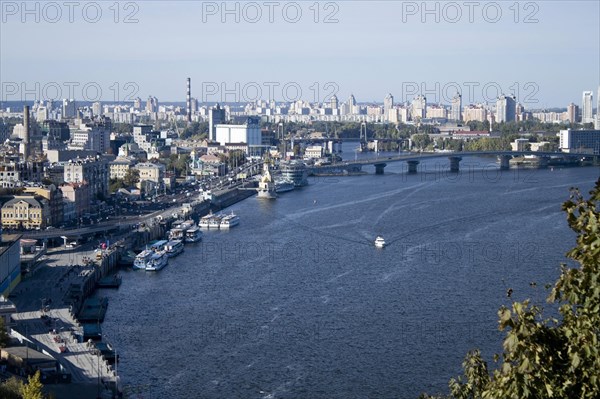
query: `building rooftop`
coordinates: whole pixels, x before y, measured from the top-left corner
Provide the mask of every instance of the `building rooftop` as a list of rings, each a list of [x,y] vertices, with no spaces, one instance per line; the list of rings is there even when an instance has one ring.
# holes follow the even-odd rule
[[[5,352],[14,357],[22,359],[27,359],[28,364],[43,363],[57,361],[52,357],[37,351],[31,348],[27,348],[26,346],[16,346],[14,347],[9,347],[0,349],[1,352]]]
[[[11,206],[15,204],[20,202],[24,202],[28,203],[31,207],[36,208],[40,208],[41,206],[39,202],[32,196],[30,197],[20,196],[16,196],[15,198],[10,200],[6,202],[4,206]]]

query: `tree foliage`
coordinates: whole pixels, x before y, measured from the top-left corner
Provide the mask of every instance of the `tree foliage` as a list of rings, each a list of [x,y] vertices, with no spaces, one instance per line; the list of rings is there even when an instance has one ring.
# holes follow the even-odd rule
[[[185,139],[191,138],[200,139],[206,138],[208,134],[209,126],[209,122],[193,122],[185,127],[180,133],[180,138]]]
[[[241,150],[233,150],[225,154],[219,154],[218,157],[220,158],[221,162],[226,163],[229,169],[235,168],[245,163],[246,159],[245,152]]]
[[[109,192],[112,193],[113,193],[120,189],[125,187],[125,185],[123,179],[115,178],[111,178],[109,181]]]
[[[598,180],[588,199],[584,198],[577,189],[572,189],[570,199],[563,204],[563,209],[567,214],[568,225],[577,235],[577,245],[566,255],[580,265],[575,268],[568,268],[564,263],[561,267],[561,274],[550,294],[548,302],[558,304],[560,319],[544,318],[542,308],[531,304],[529,300],[514,302],[510,308],[503,307],[498,311],[500,329],[507,332],[503,342],[503,352],[497,363],[497,367],[490,376],[479,352],[469,352],[463,364],[464,376],[450,381],[451,398],[461,399],[532,398],[600,398],[600,347],[599,343],[600,325],[600,213],[597,208],[600,197],[600,180]]]
[[[176,154],[172,154],[167,158],[163,158],[159,161],[164,164],[167,171],[173,171],[176,175],[181,177],[185,175],[191,160],[191,156],[188,154],[182,154],[180,155]]]
[[[512,141],[510,137],[502,137],[498,138],[490,137],[482,137],[477,139],[468,141],[464,145],[464,151],[510,151],[511,147],[510,143]]]
[[[140,180],[140,174],[138,169],[133,168],[129,168],[124,177],[123,180],[124,185],[129,188],[135,186]]]
[[[21,394],[23,387],[23,382],[19,380],[15,377],[11,377],[0,385],[0,398],[7,399],[22,399]]]
[[[433,143],[432,139],[430,138],[428,134],[416,134],[412,136],[413,145],[415,148],[423,150],[424,149],[428,146]]]
[[[23,399],[44,399],[43,386],[40,380],[40,372],[39,370],[33,375],[28,377],[28,383],[23,385],[21,391],[21,395]]]

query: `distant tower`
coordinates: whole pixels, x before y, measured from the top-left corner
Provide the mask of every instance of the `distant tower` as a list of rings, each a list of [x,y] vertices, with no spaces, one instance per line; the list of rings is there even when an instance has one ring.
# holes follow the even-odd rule
[[[221,108],[218,102],[215,107],[209,110],[209,137],[211,141],[216,141],[216,125],[224,123],[226,118],[225,109]]]
[[[191,78],[187,78],[187,96],[186,100],[187,106],[187,122],[191,124],[192,118],[192,113],[191,94]]]
[[[507,122],[516,122],[516,97],[512,96],[513,97],[507,96],[503,95],[499,96],[496,103],[496,123]]]
[[[598,87],[597,100],[596,117],[595,126],[595,130],[600,130],[600,86]]]
[[[334,94],[330,99],[330,107],[333,109],[338,109],[339,107],[339,101],[336,95]]]
[[[346,103],[346,113],[350,115],[355,113],[358,114],[358,109],[357,105],[356,100],[353,94],[352,93]]]
[[[450,119],[459,122],[457,121],[462,121],[461,113],[462,107],[462,97],[460,93],[458,93],[452,98],[451,103],[451,115]]]
[[[412,120],[420,119],[419,120],[426,118],[427,110],[427,98],[423,95],[418,95],[413,98],[412,103]]]
[[[386,116],[386,118],[389,113],[389,110],[393,108],[394,104],[394,98],[392,94],[390,92],[384,99],[384,112]]]
[[[593,116],[593,91],[584,91],[582,98],[582,105],[581,109],[582,117],[582,123],[594,123]]]
[[[30,107],[25,104],[23,112],[23,124],[25,133],[23,143],[23,154],[24,160],[27,160],[29,156],[30,134]]]
[[[579,120],[579,108],[576,104],[572,103],[570,103],[567,108],[567,110],[568,118],[571,124],[576,124]]]

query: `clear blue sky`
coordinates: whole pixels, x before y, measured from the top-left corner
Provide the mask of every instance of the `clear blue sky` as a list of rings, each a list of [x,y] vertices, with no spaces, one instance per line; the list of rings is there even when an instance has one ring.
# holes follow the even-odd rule
[[[494,98],[498,91],[515,94],[527,108],[564,107],[570,102],[581,104],[582,90],[593,90],[595,103],[600,79],[600,1],[479,2],[471,9],[463,2],[427,2],[428,14],[420,2],[379,1],[293,2],[276,2],[271,8],[262,1],[226,3],[233,13],[222,15],[222,2],[170,1],[120,2],[119,15],[115,15],[114,1],[84,2],[72,11],[73,22],[69,21],[69,9],[58,1],[60,9],[44,8],[43,2],[27,4],[32,12],[27,14],[19,2],[3,2],[0,30],[0,80],[3,85],[3,100],[34,99],[21,86],[23,82],[31,90],[54,98],[57,84],[66,98],[70,82],[80,83],[74,91],[76,99],[83,99],[82,86],[91,84],[86,98],[95,99],[96,87],[102,89],[102,100],[122,99],[132,93],[145,99],[151,94],[161,101],[183,101],[185,97],[185,78],[192,77],[193,96],[212,102],[253,99],[258,85],[267,100],[271,84],[276,100],[294,99],[299,87],[303,98],[310,101],[327,99],[333,90],[343,102],[352,92],[359,102],[381,101],[389,91],[397,101],[411,100],[415,92],[424,90],[429,102],[445,101],[460,88],[465,103]],[[222,84],[232,91],[225,96]],[[127,15],[135,23],[125,23]],[[97,4],[103,14],[97,17]],[[302,13],[297,19],[297,4]],[[117,95],[115,81],[120,88]]]

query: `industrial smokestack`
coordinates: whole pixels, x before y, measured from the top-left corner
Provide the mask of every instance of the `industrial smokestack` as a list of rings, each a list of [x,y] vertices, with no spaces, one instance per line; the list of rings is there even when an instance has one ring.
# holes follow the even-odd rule
[[[25,133],[23,141],[23,155],[26,160],[29,156],[30,134],[30,107],[25,104],[23,112],[23,124]]]
[[[192,119],[191,94],[191,78],[187,78],[187,122],[191,124]]]

